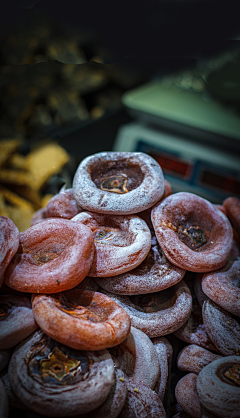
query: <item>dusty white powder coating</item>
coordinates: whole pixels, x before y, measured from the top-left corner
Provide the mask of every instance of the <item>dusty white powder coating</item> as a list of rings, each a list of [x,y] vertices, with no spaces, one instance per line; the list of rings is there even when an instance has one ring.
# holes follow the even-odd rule
[[[173,349],[171,345],[167,339],[163,337],[157,337],[152,339],[153,344],[158,356],[160,366],[160,370],[161,370],[159,379],[154,389],[158,395],[161,400],[162,401],[163,401],[165,393],[167,383],[168,375],[171,369],[171,360],[173,352]]]
[[[155,232],[160,245],[167,258],[174,264],[181,268],[194,272],[207,272],[215,270],[224,266],[229,258],[231,252],[233,241],[233,234],[231,224],[225,215],[206,200],[194,194],[185,192],[180,192],[169,196],[153,208],[151,216]],[[190,226],[195,227],[199,227],[204,233],[207,238],[207,243],[196,250],[194,250],[184,243],[181,238],[179,232],[181,228],[189,228]]]
[[[202,282],[202,288],[205,294],[212,300],[226,310],[234,315],[240,317],[240,257],[234,261],[229,261],[221,270],[208,274],[204,274]]]
[[[147,313],[140,307],[131,301],[129,297],[125,296],[115,295],[109,292],[103,291],[104,294],[106,294],[114,300],[127,311],[131,319],[132,326],[136,327],[147,334],[150,338],[154,337],[163,336],[175,331],[185,323],[191,313],[192,305],[192,299],[190,291],[187,285],[183,281],[171,287],[171,296],[169,299],[169,288],[160,292],[162,301],[159,305],[159,309],[157,312]]]
[[[75,174],[73,181],[73,191],[76,200],[81,207],[87,210],[99,213],[116,214],[116,215],[125,214],[131,214],[139,212],[149,208],[159,201],[163,195],[165,186],[163,174],[160,166],[153,158],[148,155],[143,153],[123,152],[101,152],[85,158],[80,164]],[[97,187],[93,180],[92,175],[94,169],[97,165],[105,163],[103,167],[109,167],[106,171],[106,177],[108,177],[108,171],[112,169],[116,170],[119,165],[119,174],[124,174],[124,170],[129,168],[138,166],[141,172],[143,178],[140,185],[126,193],[120,194],[104,190]],[[137,172],[136,177],[140,177]]]
[[[158,244],[155,235],[152,239],[151,249],[148,255],[142,263],[136,268],[126,273],[109,278],[95,278],[100,287],[115,294],[126,295],[142,294],[161,291],[181,281],[186,271],[175,266],[170,262],[166,258]]]
[[[95,240],[95,249],[93,261],[88,275],[91,277],[111,277],[128,271],[138,266],[146,258],[151,246],[151,234],[146,222],[142,219],[134,215],[116,216],[103,214],[99,214],[91,212],[82,212],[75,216],[72,221],[83,224],[88,227],[93,231],[104,230],[108,229],[112,232],[109,238]]]
[[[205,367],[203,369],[199,374],[197,378],[197,391],[201,404],[211,412],[222,418],[239,418],[240,400],[240,386],[235,385],[230,382],[228,384],[228,379],[224,378],[224,372],[235,365],[240,367],[240,357],[233,355],[216,360]]]
[[[178,356],[177,361],[177,365],[180,370],[191,372],[197,374],[206,366],[212,362],[222,357],[209,351],[204,348],[194,344],[190,344],[182,349]]]
[[[202,310],[205,327],[208,334],[214,344],[221,353],[226,356],[230,356],[236,354],[238,351],[240,354],[240,325],[238,321],[234,318],[226,311],[216,304],[210,300],[204,302]]]
[[[179,404],[183,409],[186,412],[192,417],[197,418],[201,418],[202,416],[201,411],[201,407],[197,392],[196,385],[197,379],[197,375],[193,373],[190,373],[185,376],[179,380],[175,388],[175,393],[176,399]]]

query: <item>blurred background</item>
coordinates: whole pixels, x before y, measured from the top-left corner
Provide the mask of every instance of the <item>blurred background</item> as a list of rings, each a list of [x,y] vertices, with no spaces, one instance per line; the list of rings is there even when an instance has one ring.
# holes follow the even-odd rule
[[[160,164],[174,191],[189,191],[200,195],[215,203],[221,203],[224,198],[231,195],[240,196],[240,55],[238,14],[233,2],[210,0],[156,0],[133,2],[124,1],[114,4],[109,1],[80,3],[71,0],[61,3],[56,1],[26,0],[7,4],[1,14],[0,51],[0,208],[1,214],[15,218],[28,218],[65,184],[71,188],[73,175],[80,161],[88,155],[102,151],[143,151],[153,156]]]

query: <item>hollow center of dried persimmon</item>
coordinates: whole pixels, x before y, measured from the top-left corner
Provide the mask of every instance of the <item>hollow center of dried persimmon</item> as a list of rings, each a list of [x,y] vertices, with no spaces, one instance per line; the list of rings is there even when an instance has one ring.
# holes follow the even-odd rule
[[[101,306],[92,301],[90,303],[86,303],[86,306],[82,305],[78,305],[77,303],[73,302],[69,302],[65,299],[62,304],[59,305],[59,308],[64,312],[74,317],[78,318],[82,320],[86,320],[90,321],[94,323],[104,322],[108,319],[108,314],[106,310]]]
[[[114,176],[110,176],[103,180],[100,186],[101,190],[122,194],[126,193],[129,191],[127,187],[128,178],[123,173],[122,175]]]
[[[95,229],[93,233],[94,233],[94,237],[95,241],[109,240],[111,239],[119,232],[118,229],[102,228],[98,228],[96,229]]]
[[[63,251],[65,248],[65,247],[63,248],[57,248],[41,249],[33,254],[32,256],[35,263],[39,264],[37,265],[42,265],[57,258]]]
[[[178,230],[179,235],[183,242],[194,250],[195,250],[201,247],[208,242],[206,236],[202,230],[199,226],[191,226],[187,228],[183,228],[180,226]]]
[[[234,366],[230,368],[226,371],[225,370],[224,376],[228,379],[233,383],[238,386],[240,386],[240,366],[238,365],[234,365]]]
[[[46,347],[37,354],[28,364],[28,368],[30,375],[34,378],[40,379],[46,383],[61,384],[69,384],[73,383],[77,381],[86,379],[89,373],[90,368],[92,364],[92,360],[85,355],[82,351],[80,355],[75,358],[66,353],[56,346],[54,346],[51,351],[48,350],[46,354]]]
[[[170,288],[164,290],[160,292],[152,293],[144,295],[137,295],[131,296],[129,297],[132,302],[137,306],[138,306],[146,313],[151,313],[156,312],[170,308],[173,305],[174,301],[173,302],[174,296],[174,292]]]
[[[46,373],[54,377],[57,381],[62,381],[64,377],[65,377],[75,370],[80,366],[80,361],[69,357],[59,349],[56,347],[54,347],[53,351],[49,354],[47,359],[44,359],[40,360],[40,370],[42,373]]]
[[[144,176],[139,166],[139,165],[131,163],[130,161],[123,161],[113,162],[115,161],[107,162],[102,162],[95,165],[92,170],[91,175],[92,181],[96,184],[97,188],[102,190],[120,194],[124,194],[139,187],[143,180]]]

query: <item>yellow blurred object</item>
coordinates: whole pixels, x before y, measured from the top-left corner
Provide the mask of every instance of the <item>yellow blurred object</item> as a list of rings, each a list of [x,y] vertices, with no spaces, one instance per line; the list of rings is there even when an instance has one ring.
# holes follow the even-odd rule
[[[13,221],[19,230],[21,232],[25,230],[30,227],[31,223],[31,218],[34,212],[34,209],[32,205],[24,199],[6,188],[0,185],[0,216],[6,216],[13,220]]]
[[[1,140],[0,143],[0,166],[6,162],[13,152],[15,152],[18,148],[22,141],[22,140],[17,138],[15,139],[11,139]]]
[[[39,147],[32,151],[28,154],[25,160],[24,168],[29,174],[29,179],[27,184],[35,190],[40,190],[49,178],[53,175],[58,173],[64,165],[68,162],[70,157],[64,149],[60,146],[54,143],[49,143]]]

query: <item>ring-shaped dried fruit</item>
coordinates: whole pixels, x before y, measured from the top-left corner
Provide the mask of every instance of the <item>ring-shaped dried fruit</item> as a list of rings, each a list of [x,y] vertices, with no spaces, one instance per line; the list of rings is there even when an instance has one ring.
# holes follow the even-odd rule
[[[158,395],[162,402],[163,402],[165,394],[168,378],[171,368],[171,362],[173,351],[173,349],[171,345],[167,339],[163,337],[157,337],[152,339],[153,344],[158,356],[160,367],[160,374],[159,379],[155,387],[154,388],[155,391]]]
[[[219,351],[219,352],[225,356],[230,356],[235,354],[240,355],[240,324],[236,317],[232,317],[232,315],[209,299],[203,303],[202,311],[203,319],[206,331],[210,338],[213,343]]]
[[[33,315],[31,303],[29,299],[25,297],[16,296],[12,295],[7,296],[0,295],[0,350],[10,348],[14,346],[38,329],[38,326],[35,320]]]
[[[214,351],[218,351],[209,337],[206,331],[202,316],[202,309],[199,304],[193,289],[193,283],[189,282],[189,286],[191,290],[192,298],[193,302],[192,303],[192,311],[187,320],[185,324],[184,324],[178,329],[174,333],[174,335],[183,341],[191,344],[195,344],[207,349]]]
[[[222,357],[207,350],[199,346],[194,344],[190,344],[182,349],[178,355],[177,361],[177,365],[180,370],[189,372],[197,374],[207,365],[216,360]]]
[[[126,400],[127,394],[127,388],[125,380],[125,375],[120,369],[115,369],[116,380],[114,385],[113,385],[109,394],[106,401],[97,408],[92,411],[85,414],[80,415],[81,418],[117,418],[123,407]]]
[[[45,209],[46,211],[46,217],[49,218],[53,217],[69,219],[73,218],[77,214],[82,211],[82,209],[77,203],[74,197],[73,190],[71,187],[70,189],[66,189],[62,190],[56,195],[51,198],[48,203]]]
[[[52,338],[77,350],[99,350],[114,346],[121,343],[127,336],[130,331],[131,323],[130,318],[126,311],[110,298],[100,293],[87,290],[75,289],[53,295],[33,295],[33,299],[32,303],[34,316],[36,321],[44,332]]]
[[[139,265],[146,258],[151,246],[151,233],[146,223],[140,218],[134,215],[122,216],[114,216],[99,214],[88,212],[82,212],[71,219],[78,224],[84,224],[91,229],[94,236],[95,248],[95,252],[91,268],[88,274],[91,277],[111,277],[131,270]]]
[[[231,224],[223,213],[217,209],[208,201],[194,194],[184,192],[180,192],[169,196],[153,208],[152,213],[152,220],[157,238],[162,249],[167,258],[174,264],[181,268],[194,272],[206,272],[215,270],[224,266],[229,258],[231,252],[233,241],[233,234]]]
[[[161,291],[181,281],[186,271],[175,266],[167,260],[160,247],[155,236],[153,236],[151,242],[151,248],[145,260],[136,268],[126,273],[109,278],[94,278],[100,287],[115,294],[126,295],[143,294]]]
[[[94,239],[91,230],[83,225],[74,223],[70,220],[62,219],[52,219],[36,224],[20,234],[20,243],[18,251],[13,258],[5,273],[5,282],[9,287],[23,292],[46,293],[54,293],[63,291],[74,287],[82,281],[87,275],[92,263],[94,248]]]
[[[36,333],[23,344],[17,347],[12,356],[9,365],[9,380],[12,387],[17,396],[31,409],[36,412],[44,415],[62,417],[82,414],[94,410],[106,400],[115,381],[114,365],[110,355],[107,350],[91,351],[83,351],[75,350],[60,344],[46,336],[42,331]]]
[[[160,367],[158,357],[152,342],[146,334],[131,326],[131,331],[127,338],[119,345],[108,350],[113,358],[115,367],[121,370],[129,377],[137,378],[153,389],[158,381],[160,372]]]
[[[160,200],[164,192],[164,180],[162,171],[160,166],[153,158],[146,154],[138,152],[101,152],[85,158],[80,164],[75,174],[73,181],[73,189],[76,200],[81,207],[89,211],[100,213],[120,215],[137,213],[146,209],[152,206]]]
[[[199,400],[196,386],[197,380],[197,375],[193,373],[189,373],[180,379],[177,384],[175,388],[175,393],[176,399],[178,403],[182,408],[190,417],[195,418],[202,418],[201,409],[201,405]]]
[[[13,221],[9,218],[4,216],[0,216],[0,286],[1,288],[4,278],[4,274],[7,267],[15,253],[17,252],[19,244],[19,231]]]
[[[183,281],[169,288],[159,292],[142,295],[125,296],[115,295],[109,292],[103,291],[103,292],[113,299],[125,309],[129,315],[131,319],[132,326],[139,329],[145,333],[151,338],[166,335],[175,331],[185,323],[191,312],[192,306],[192,299],[190,291],[187,285]]]
[[[240,358],[237,356],[228,356],[214,361],[202,369],[197,378],[197,391],[201,404],[208,410],[219,417],[224,418],[228,417],[231,418],[239,418],[240,400]]]
[[[133,378],[126,378],[126,380],[128,391],[126,400],[123,408],[118,418],[166,418],[166,413],[162,403],[157,394],[151,389],[143,382],[139,379]]]
[[[234,228],[235,228],[238,233],[240,233],[240,199],[236,197],[230,197],[226,199],[225,199],[223,203],[223,205],[226,211],[228,217]]]
[[[236,261],[228,261],[226,265],[220,270],[212,273],[204,274],[202,281],[202,288],[204,293],[212,300],[221,307],[234,315],[240,317],[240,257]]]

